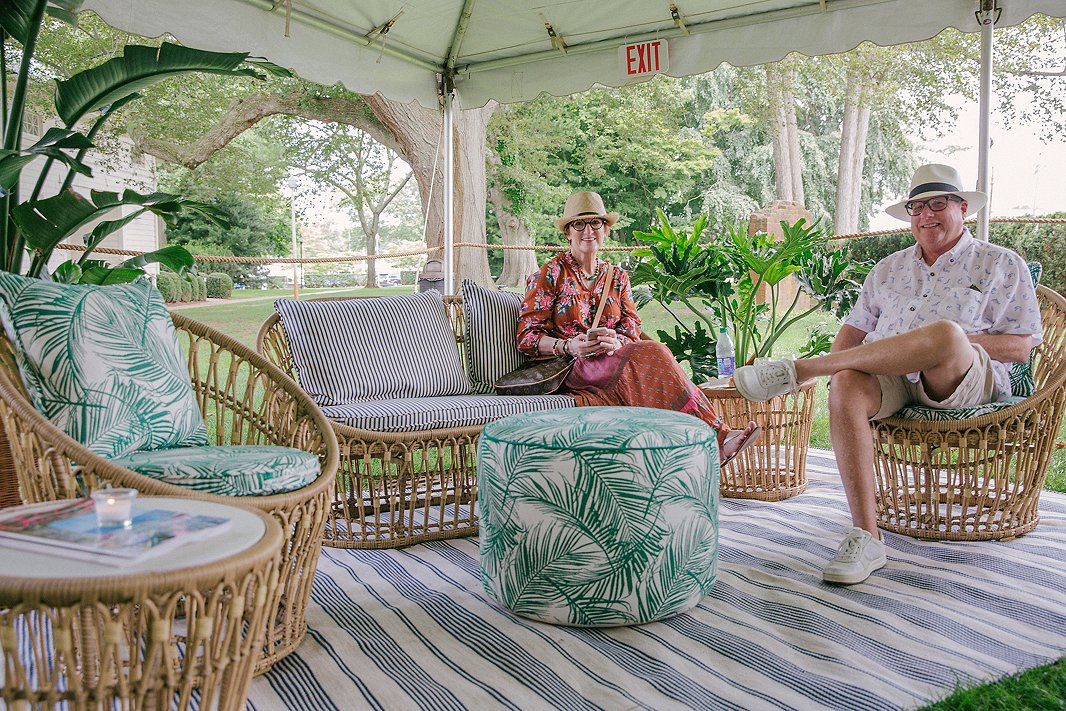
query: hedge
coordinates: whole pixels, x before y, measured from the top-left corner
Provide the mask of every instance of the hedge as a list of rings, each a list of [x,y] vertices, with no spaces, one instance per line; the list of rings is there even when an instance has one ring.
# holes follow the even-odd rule
[[[231,297],[233,288],[233,281],[229,275],[225,273],[216,272],[209,274],[206,278],[206,296],[210,298],[222,298],[227,299]]]
[[[180,279],[176,274],[169,272],[160,272],[156,278],[156,285],[165,303],[173,303],[178,301],[180,296]]]

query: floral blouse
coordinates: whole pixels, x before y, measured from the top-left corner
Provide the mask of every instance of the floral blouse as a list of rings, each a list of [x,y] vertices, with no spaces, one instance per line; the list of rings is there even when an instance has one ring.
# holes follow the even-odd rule
[[[568,251],[545,262],[539,271],[528,277],[524,299],[521,305],[518,323],[517,348],[526,355],[537,355],[537,347],[540,337],[546,335],[562,338],[569,338],[585,332],[592,326],[609,263],[597,258],[593,282],[587,282],[581,274],[581,268]],[[640,321],[633,298],[628,273],[616,267],[599,326],[612,328],[619,334],[633,341],[640,339]]]

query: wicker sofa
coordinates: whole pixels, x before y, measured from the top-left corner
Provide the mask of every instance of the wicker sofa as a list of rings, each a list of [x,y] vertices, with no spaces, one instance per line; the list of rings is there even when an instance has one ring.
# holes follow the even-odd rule
[[[394,548],[429,540],[462,537],[478,533],[476,462],[478,440],[485,422],[466,426],[399,431],[355,426],[331,419],[340,447],[341,458],[335,497],[327,518],[323,542],[328,546],[344,548]],[[494,343],[483,350],[507,353],[518,363],[522,362],[513,345],[518,296],[463,283],[468,307],[478,298],[513,300],[513,313],[508,309],[497,314],[498,323],[487,328]],[[262,326],[257,337],[257,350],[295,380],[300,380],[289,337],[278,314],[273,314]],[[463,296],[442,297],[451,333],[464,368],[469,369],[471,352],[466,335],[481,332],[478,324],[467,322]],[[497,412],[496,418],[512,412],[573,406],[573,399],[565,395],[527,396],[521,409]],[[485,393],[483,386],[480,393],[470,396],[488,403],[509,399]],[[367,299],[322,299],[317,302],[372,301],[378,297]],[[427,398],[428,402],[439,402],[441,408],[448,407],[447,398]],[[480,380],[492,383],[493,373],[481,373]],[[496,366],[505,371],[509,366],[505,362]]]
[[[321,534],[332,494],[338,460],[337,444],[327,420],[301,390],[257,353],[220,332],[180,315],[170,316],[185,354],[193,392],[209,431],[215,432],[213,444],[289,446],[318,456],[322,471],[311,483],[293,491],[269,495],[233,497],[215,495],[153,479],[100,456],[66,434],[33,407],[20,376],[12,344],[0,328],[0,416],[11,456],[5,461],[0,457],[0,480],[17,479],[21,503],[32,503],[77,497],[107,485],[136,488],[142,495],[193,498],[229,503],[236,501],[269,514],[280,523],[284,533],[279,584],[272,604],[276,612],[268,616],[265,644],[255,667],[258,674],[298,647],[306,632],[305,613],[321,548]]]

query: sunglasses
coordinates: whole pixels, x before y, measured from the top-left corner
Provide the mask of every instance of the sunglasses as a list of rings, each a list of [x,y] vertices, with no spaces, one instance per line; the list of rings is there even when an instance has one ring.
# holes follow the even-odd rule
[[[587,225],[594,230],[599,229],[607,224],[606,220],[599,218],[593,218],[588,220],[575,220],[569,223],[567,226],[579,232],[584,230]]]
[[[963,202],[962,198],[954,195],[946,195],[931,198],[926,200],[910,201],[905,203],[904,207],[908,215],[913,216],[917,216],[928,206],[931,211],[936,212],[944,211],[950,202]]]

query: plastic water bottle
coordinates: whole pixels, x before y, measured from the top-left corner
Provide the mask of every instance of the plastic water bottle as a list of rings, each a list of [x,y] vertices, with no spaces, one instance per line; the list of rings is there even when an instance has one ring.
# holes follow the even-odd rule
[[[729,378],[734,374],[735,368],[735,348],[726,328],[722,326],[716,345],[716,354],[718,374],[719,378]]]

